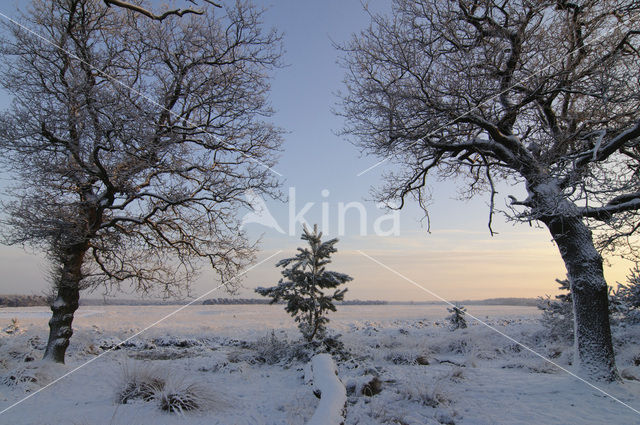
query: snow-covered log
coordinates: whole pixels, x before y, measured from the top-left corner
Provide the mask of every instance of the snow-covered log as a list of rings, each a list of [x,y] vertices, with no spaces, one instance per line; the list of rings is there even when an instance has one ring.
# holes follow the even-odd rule
[[[313,375],[313,383],[314,387],[321,395],[320,401],[314,414],[306,425],[340,425],[344,424],[346,409],[346,390],[343,384],[338,377],[336,366],[332,358],[329,354],[323,353],[313,357],[311,361],[311,367]]]

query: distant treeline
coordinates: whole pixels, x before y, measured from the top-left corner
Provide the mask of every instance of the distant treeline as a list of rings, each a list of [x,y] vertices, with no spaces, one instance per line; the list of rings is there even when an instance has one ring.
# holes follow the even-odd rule
[[[473,300],[451,301],[452,304],[458,304],[463,306],[482,305],[511,306],[526,306],[537,307],[539,300],[536,298],[489,298],[491,299],[477,300]],[[398,302],[390,302],[390,304],[397,305],[446,305],[449,304],[442,301],[427,301],[421,302],[407,301],[409,302],[400,301]]]
[[[270,300],[266,299],[248,298],[250,299],[242,298],[237,299],[233,298],[215,298],[213,299],[207,299],[202,302],[203,305],[225,305],[230,304],[228,305],[249,304],[269,304]]]
[[[355,299],[357,300],[346,300],[341,302],[337,302],[336,304],[341,305],[386,305],[390,303],[388,301],[378,300],[359,300]]]
[[[491,305],[514,306],[529,306],[536,307],[539,302],[536,298],[489,298],[491,299],[479,300],[475,300],[461,301],[460,304],[465,305]]]
[[[248,298],[250,299],[242,298],[237,299],[227,298],[217,298],[213,299],[208,299],[202,302],[203,305],[224,305],[228,304],[232,305],[245,304],[269,304],[271,300],[267,299]],[[348,301],[338,302],[335,304],[342,305],[385,305],[389,302],[380,300],[346,300]]]
[[[80,299],[80,305],[90,306],[105,305],[179,305],[186,304],[187,300],[180,301],[172,300],[142,299],[135,300],[106,298],[108,299]],[[0,295],[0,307],[15,307],[48,306],[49,302],[45,296],[35,295]],[[490,305],[521,306],[537,306],[538,301],[534,298],[493,298],[482,300],[474,300],[456,301],[455,304],[468,305]],[[268,304],[270,299],[246,298],[215,298],[202,301],[202,305],[232,305],[255,304]],[[336,304],[341,305],[386,305],[390,304],[397,305],[439,305],[444,303],[439,301],[423,302],[391,302],[379,300],[347,300]]]
[[[83,299],[81,298],[79,304],[86,306],[100,306],[105,305],[128,306],[133,306],[176,305],[186,304],[189,301],[185,300],[182,301],[178,300],[146,299],[117,299],[113,298],[93,299]]]
[[[136,300],[126,299],[115,299],[111,298],[103,299],[84,299],[80,298],[79,304],[85,306],[110,305],[170,305],[183,304],[186,303],[174,300],[169,301],[148,299],[150,300],[140,299]],[[50,302],[47,297],[38,295],[0,295],[0,307],[20,307],[43,306],[49,306]]]
[[[49,305],[47,298],[43,296],[35,295],[0,295],[0,306],[7,307],[20,307],[41,306],[45,306]]]

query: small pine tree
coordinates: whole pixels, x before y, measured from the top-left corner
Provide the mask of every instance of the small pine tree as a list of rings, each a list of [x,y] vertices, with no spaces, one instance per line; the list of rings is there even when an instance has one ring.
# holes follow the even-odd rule
[[[628,323],[636,323],[640,322],[640,264],[636,264],[636,266],[630,270],[630,273],[627,277],[627,283],[625,284],[619,283],[618,290],[614,292],[612,299],[613,304],[616,308],[616,312],[620,314],[622,320]]]
[[[636,266],[630,270],[630,273],[627,277],[627,284],[620,284],[617,292],[616,293],[620,301],[629,308],[636,309],[640,308],[640,265],[636,263]]]
[[[552,300],[549,296],[544,297],[539,297],[537,307],[542,310],[541,322],[547,330],[549,335],[552,339],[564,341],[572,341],[574,325],[573,304],[570,289],[570,283],[568,279],[561,280],[555,279],[559,285],[560,294],[555,296],[556,300]],[[612,287],[608,287],[609,303],[608,301],[610,321],[612,325],[616,323],[617,315],[626,313],[625,302],[620,294],[624,291],[624,285],[620,285],[619,291],[613,291]],[[631,278],[627,278],[629,282],[632,282]]]
[[[467,328],[466,317],[465,319],[466,312],[466,308],[458,305],[447,309],[451,315],[447,319],[450,323],[451,330],[454,330]]]
[[[315,224],[312,233],[305,225],[301,239],[308,242],[309,248],[298,248],[298,254],[294,257],[280,260],[275,267],[283,267],[282,273],[283,277],[276,286],[267,288],[261,287],[257,288],[256,292],[263,296],[272,297],[271,304],[275,303],[281,300],[286,301],[286,310],[298,322],[298,326],[305,339],[310,342],[315,338],[321,339],[325,336],[326,324],[330,321],[326,316],[327,311],[337,311],[333,301],[342,301],[347,289],[336,290],[330,295],[325,294],[322,290],[333,289],[353,279],[345,274],[326,270],[325,266],[331,262],[330,255],[338,251],[334,246],[339,239],[332,239],[324,243],[321,239],[323,233],[319,233]]]
[[[556,296],[554,301],[548,296],[545,298],[539,297],[537,307],[542,311],[541,321],[548,334],[552,339],[564,341],[570,341],[573,337],[573,305],[570,290],[570,284],[568,279],[561,280],[556,278],[556,282],[560,285],[559,288],[562,292]]]

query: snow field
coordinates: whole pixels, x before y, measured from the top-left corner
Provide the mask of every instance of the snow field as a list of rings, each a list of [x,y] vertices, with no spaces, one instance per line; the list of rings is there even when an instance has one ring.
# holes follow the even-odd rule
[[[305,424],[313,415],[319,402],[304,377],[310,354],[301,343],[295,325],[279,306],[194,306],[114,350],[1,415],[0,423],[23,424],[179,424]],[[345,357],[334,355],[339,377],[347,389],[347,424],[375,425],[382,424],[519,424],[538,423],[631,424],[640,422],[637,414],[483,326],[469,321],[469,328],[451,332],[445,320],[446,308],[439,306],[340,306],[328,327],[344,342]],[[8,406],[106,350],[171,311],[171,306],[119,307],[86,307],[94,313],[79,315],[65,366],[44,364],[39,361],[47,334],[46,317],[37,316],[38,308],[3,309],[0,318],[1,330],[10,325],[10,317],[18,317],[18,332],[0,334],[0,410]],[[572,348],[546,339],[535,308],[469,307],[469,311],[519,341],[548,356],[563,367],[571,368]],[[639,376],[640,352],[638,327],[615,328],[618,367],[630,377]],[[130,375],[148,375],[150,370],[168,383],[155,399],[132,398],[124,405],[116,399]],[[202,410],[162,411],[162,394],[187,393],[189,387],[204,400]],[[622,384],[605,385],[602,389],[634,407],[640,407],[640,382],[626,379]]]

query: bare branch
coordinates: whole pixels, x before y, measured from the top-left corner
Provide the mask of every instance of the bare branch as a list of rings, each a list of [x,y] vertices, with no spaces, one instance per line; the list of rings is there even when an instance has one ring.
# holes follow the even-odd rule
[[[591,218],[601,221],[609,221],[615,213],[640,210],[640,192],[637,193],[620,195],[610,201],[605,205],[601,207],[586,207],[579,209],[579,216]]]
[[[626,129],[606,143],[603,147],[600,142],[596,143],[592,154],[586,153],[581,156],[576,162],[576,167],[581,167],[590,162],[597,162],[606,160],[614,153],[625,147],[626,144],[639,138],[640,138],[640,119],[632,126]],[[604,136],[600,136],[600,139]]]
[[[171,16],[176,16],[181,17],[187,14],[203,15],[205,12],[200,9],[194,9],[190,8],[182,9],[176,9],[168,10],[159,15],[158,15],[147,9],[137,4],[122,0],[103,0],[107,7],[115,6],[130,10],[143,15],[154,20],[161,21]],[[223,6],[210,0],[202,0],[207,3],[219,8]],[[189,1],[195,4],[196,0],[191,0]]]

